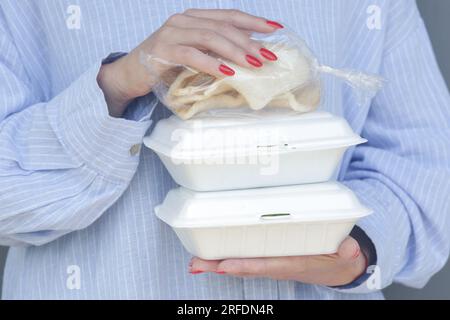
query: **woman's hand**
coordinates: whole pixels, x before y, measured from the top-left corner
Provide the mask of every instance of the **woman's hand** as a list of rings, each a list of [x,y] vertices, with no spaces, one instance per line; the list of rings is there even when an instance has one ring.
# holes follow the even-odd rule
[[[283,27],[280,24],[236,10],[212,10],[190,9],[183,13],[171,16],[160,29],[155,32],[126,56],[110,64],[102,66],[98,76],[98,82],[104,93],[112,116],[120,117],[129,103],[136,98],[148,94],[152,89],[158,74],[152,76],[140,61],[140,53],[143,52],[149,55],[177,64],[186,65],[203,72],[219,77],[232,76],[235,71],[206,53],[212,53],[225,58],[243,67],[256,68],[263,67],[263,60],[275,61],[277,57],[270,51],[262,47],[260,43],[249,38],[252,32],[269,33]],[[161,63],[153,69],[160,74],[165,71]]]
[[[330,286],[338,286],[348,284],[352,282],[365,272],[367,265],[366,257],[362,254],[358,242],[349,236],[341,244],[337,253],[328,255],[285,257],[240,259],[232,259],[217,261],[208,261],[197,258],[193,258],[190,264],[189,269],[190,273],[195,274],[206,272],[214,272],[220,274],[242,277],[260,277],[269,278],[277,280],[292,280],[310,284]]]

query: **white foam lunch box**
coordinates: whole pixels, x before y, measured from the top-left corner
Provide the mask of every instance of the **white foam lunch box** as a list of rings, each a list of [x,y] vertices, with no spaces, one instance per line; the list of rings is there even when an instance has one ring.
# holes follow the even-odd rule
[[[326,183],[241,190],[209,192],[197,192],[181,187],[170,191],[161,205],[154,208],[157,217],[172,227],[186,249],[193,255],[205,259],[218,259],[246,257],[290,256],[303,255],[328,254],[336,252],[339,245],[350,232],[357,220],[370,214],[372,211],[362,205],[351,190],[335,181]]]
[[[346,149],[366,141],[353,131],[346,120],[326,112],[316,112],[301,114],[293,112],[265,111],[255,116],[245,116],[231,112],[218,115],[206,115],[185,121],[173,116],[158,122],[150,136],[144,138],[144,144],[156,152],[175,181],[180,185],[196,191],[207,191],[228,190],[322,182],[327,181],[332,177]]]

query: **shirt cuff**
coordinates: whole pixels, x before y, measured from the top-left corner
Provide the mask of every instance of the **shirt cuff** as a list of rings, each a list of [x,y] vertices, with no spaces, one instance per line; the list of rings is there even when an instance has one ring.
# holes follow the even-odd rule
[[[129,181],[133,176],[139,161],[139,150],[143,137],[151,124],[149,117],[144,117],[138,121],[122,118],[115,118],[110,116],[103,92],[98,85],[97,78],[101,65],[100,61],[91,67],[66,89],[48,103],[46,110],[52,128],[69,155],[106,177],[115,180]]]
[[[127,108],[123,116],[124,119],[141,122],[149,121],[159,101],[156,96],[152,93],[148,94],[148,95],[135,99]]]

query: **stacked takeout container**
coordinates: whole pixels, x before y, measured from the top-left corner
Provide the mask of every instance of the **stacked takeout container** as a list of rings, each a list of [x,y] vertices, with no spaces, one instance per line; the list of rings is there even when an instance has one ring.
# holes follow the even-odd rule
[[[355,134],[346,121],[329,113],[319,111],[303,114],[266,110],[256,115],[242,116],[231,111],[214,114],[209,113],[184,122],[175,116],[159,121],[150,136],[144,139],[145,145],[156,152],[173,178],[181,187],[170,191],[162,204],[154,209],[157,217],[172,227],[187,250],[194,255],[206,259],[221,259],[235,257],[256,257],[306,255],[334,253],[343,239],[347,236],[358,219],[372,212],[361,204],[351,190],[336,182],[331,181],[347,148],[365,142],[359,135]]]

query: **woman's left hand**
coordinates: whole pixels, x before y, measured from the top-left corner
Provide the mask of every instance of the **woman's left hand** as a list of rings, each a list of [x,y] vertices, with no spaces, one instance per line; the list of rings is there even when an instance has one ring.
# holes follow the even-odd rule
[[[293,280],[305,283],[329,286],[338,286],[348,284],[352,282],[364,273],[367,267],[366,257],[361,252],[358,242],[349,236],[341,243],[336,254],[309,256],[281,257],[238,259],[234,259],[207,261],[196,257],[192,259],[189,268],[190,273],[195,274],[199,274],[205,272],[214,272],[220,274],[241,277],[260,277],[269,278],[277,280]]]

